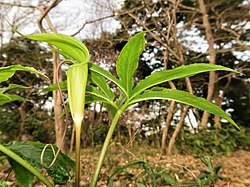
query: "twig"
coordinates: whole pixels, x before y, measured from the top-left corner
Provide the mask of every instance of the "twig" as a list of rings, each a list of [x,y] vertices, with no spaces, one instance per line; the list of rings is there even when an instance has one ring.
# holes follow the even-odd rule
[[[32,5],[28,5],[18,4],[6,2],[0,2],[0,5],[13,6],[24,8],[30,8],[35,9],[36,7]]]
[[[38,21],[38,25],[40,29],[42,32],[46,32],[46,31],[42,25],[42,22],[45,17],[47,17],[47,15],[51,9],[55,7],[55,6],[61,2],[61,0],[54,0],[51,4],[51,5],[44,9],[44,7],[40,8],[41,7],[36,7],[42,12],[42,16],[41,16]],[[53,28],[53,25],[48,23],[51,28],[52,26]],[[48,19],[46,19],[47,21],[48,22]]]
[[[103,17],[92,20],[87,21],[73,34],[70,35],[73,36],[74,36],[78,34],[83,30],[86,25],[101,21],[115,16],[114,12],[113,14]]]
[[[63,106],[63,110],[65,114],[65,124],[66,128],[65,129],[62,137],[62,141],[52,161],[48,167],[46,167],[43,163],[43,156],[44,154],[41,155],[41,165],[43,165],[43,167],[48,168],[52,167],[54,164],[56,160],[57,159],[62,147],[64,144],[64,140],[66,136],[67,129],[68,123],[68,114],[65,103],[64,101],[62,92],[60,87],[59,76],[58,78],[59,74],[59,70],[62,64],[66,62],[70,62],[75,63],[74,61],[70,60],[64,60],[60,62],[56,70],[57,74],[56,79],[56,83],[58,87],[59,94],[60,94]],[[48,145],[48,144],[44,147],[43,151],[43,153],[46,149]]]

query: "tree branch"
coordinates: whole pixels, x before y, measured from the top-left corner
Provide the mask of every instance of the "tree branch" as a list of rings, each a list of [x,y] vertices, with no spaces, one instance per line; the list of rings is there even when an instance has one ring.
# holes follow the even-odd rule
[[[101,21],[115,16],[114,12],[113,14],[103,17],[92,20],[87,21],[73,34],[70,35],[73,36],[74,36],[78,34],[83,30],[86,25]]]
[[[43,26],[42,23],[43,19],[46,17],[47,17],[47,15],[51,9],[58,5],[61,1],[62,0],[54,0],[51,4],[51,5],[46,8],[44,7],[37,7],[42,13],[42,14],[38,21],[38,25],[40,29],[42,32],[46,32],[46,31]],[[55,29],[51,23],[52,22],[48,21],[48,18],[46,18],[47,21],[49,25],[53,32],[54,30],[55,32]]]

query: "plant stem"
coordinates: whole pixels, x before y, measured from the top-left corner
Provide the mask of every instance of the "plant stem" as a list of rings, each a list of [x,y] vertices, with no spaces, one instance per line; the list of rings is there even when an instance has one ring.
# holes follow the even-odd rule
[[[52,187],[54,186],[53,184],[49,182],[49,180],[45,177],[31,165],[26,161],[9,149],[0,144],[0,151],[7,155],[9,157],[16,161],[18,163],[25,168],[31,173],[34,175],[42,182],[48,187]]]
[[[76,172],[75,183],[75,187],[80,187],[80,172],[81,174],[80,169],[80,152],[81,146],[80,148],[81,136],[81,124],[75,124],[75,127],[76,131],[75,129],[76,135],[75,139],[76,145],[76,149],[75,153],[76,163]]]
[[[94,174],[93,176],[89,187],[96,187],[96,186],[101,169],[102,165],[103,165],[104,159],[106,155],[107,149],[108,151],[109,144],[112,138],[112,136],[118,121],[122,113],[125,109],[127,106],[127,104],[124,104],[116,113],[113,119],[107,135],[104,143],[102,148],[100,156],[95,169]]]

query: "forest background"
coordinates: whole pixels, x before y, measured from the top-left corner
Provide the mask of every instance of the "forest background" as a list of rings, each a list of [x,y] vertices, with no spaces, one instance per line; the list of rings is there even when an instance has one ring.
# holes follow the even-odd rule
[[[204,154],[214,155],[221,154],[230,154],[238,149],[249,150],[250,116],[250,81],[249,77],[250,61],[250,48],[249,44],[250,36],[250,0],[181,0],[137,0],[113,1],[109,0],[77,1],[62,1],[58,0],[50,1],[41,0],[35,1],[1,1],[0,3],[0,66],[2,67],[14,64],[33,66],[47,75],[55,81],[54,69],[56,65],[55,56],[42,44],[19,37],[15,34],[5,20],[7,18],[13,26],[23,33],[28,34],[42,32],[58,32],[68,34],[82,40],[90,50],[91,61],[115,74],[115,62],[120,51],[131,36],[140,31],[148,30],[146,36],[147,44],[139,63],[139,67],[135,74],[135,80],[138,82],[155,71],[173,68],[194,63],[206,63],[222,65],[240,71],[239,75],[227,72],[212,72],[163,84],[162,86],[175,89],[185,90],[197,96],[201,96],[223,108],[245,132],[241,133],[224,120],[191,107],[167,101],[156,101],[144,102],[130,108],[125,112],[117,127],[113,140],[128,148],[139,146],[150,146],[156,148],[162,156],[175,153]],[[60,144],[65,127],[62,115],[62,104],[57,92],[37,93],[50,84],[33,74],[19,72],[1,87],[11,83],[21,84],[32,88],[20,90],[22,89],[8,91],[28,99],[22,102],[18,101],[6,104],[0,103],[0,139],[4,142],[18,139]],[[110,119],[108,112],[100,102],[86,106],[86,118],[83,125],[82,142],[83,148],[98,148],[104,140],[109,127]],[[66,143],[63,152],[72,152],[74,146],[73,135],[74,130],[71,124],[67,129]],[[63,66],[59,79],[64,80],[67,66]],[[68,97],[65,93],[65,102]]]

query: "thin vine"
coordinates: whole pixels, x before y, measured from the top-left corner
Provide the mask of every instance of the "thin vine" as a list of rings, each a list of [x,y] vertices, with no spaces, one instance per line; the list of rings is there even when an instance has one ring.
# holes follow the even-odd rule
[[[62,147],[63,146],[67,131],[68,123],[68,118],[69,118],[67,110],[64,99],[63,98],[63,94],[60,86],[59,77],[59,70],[62,64],[66,62],[76,63],[72,60],[66,59],[67,60],[62,60],[58,65],[56,69],[56,82],[61,99],[63,107],[63,110],[65,114],[65,125],[66,127],[64,131],[62,141],[56,153],[55,152],[54,148],[51,144],[46,144],[42,151],[41,157],[40,158],[40,162],[43,167],[47,169],[51,168],[54,164],[56,161],[56,160],[58,157]],[[46,166],[44,162],[44,158],[45,152],[47,148],[50,145],[51,148],[54,154],[54,157],[52,161],[49,166]]]

